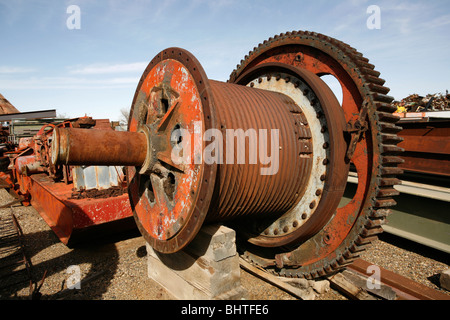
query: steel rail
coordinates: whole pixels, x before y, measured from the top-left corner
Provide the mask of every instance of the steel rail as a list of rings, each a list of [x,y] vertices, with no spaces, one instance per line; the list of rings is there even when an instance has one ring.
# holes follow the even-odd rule
[[[381,277],[380,281],[381,283],[390,287],[394,290],[398,298],[395,300],[450,300],[450,296],[432,288],[426,286],[396,273],[383,268],[379,266],[376,266],[379,268]],[[375,265],[362,259],[357,259],[345,268],[356,272],[366,277],[372,275],[372,273],[367,273],[368,268]]]

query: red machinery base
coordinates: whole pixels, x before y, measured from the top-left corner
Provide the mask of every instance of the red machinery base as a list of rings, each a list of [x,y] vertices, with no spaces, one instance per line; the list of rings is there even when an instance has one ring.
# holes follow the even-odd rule
[[[38,212],[59,238],[64,244],[69,245],[77,242],[78,237],[82,232],[84,241],[86,236],[91,230],[93,235],[98,236],[101,228],[101,234],[119,229],[125,231],[136,228],[127,193],[115,197],[101,198],[92,198],[76,199],[72,198],[73,184],[68,185],[62,182],[56,183],[45,174],[36,174],[31,176],[31,204]]]

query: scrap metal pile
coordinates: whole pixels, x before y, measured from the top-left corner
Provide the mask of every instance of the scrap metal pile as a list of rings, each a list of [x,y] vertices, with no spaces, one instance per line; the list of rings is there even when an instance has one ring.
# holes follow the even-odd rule
[[[398,109],[395,111],[399,113],[410,112],[418,112],[441,111],[450,111],[450,95],[447,90],[445,95],[441,93],[433,94],[429,94],[424,97],[417,94],[412,94],[405,98],[400,101],[394,101],[390,104]]]
[[[145,70],[139,82],[132,102],[127,132],[78,128],[72,125],[54,127],[10,156],[13,160],[6,181],[21,195],[29,194],[31,202],[65,243],[75,229],[80,231],[94,224],[119,222],[131,215],[145,239],[159,252],[169,254],[183,249],[195,237],[204,223],[224,223],[234,228],[238,237],[238,248],[243,259],[280,276],[316,278],[336,271],[353,261],[382,231],[381,227],[395,202],[392,197],[399,193],[392,187],[401,182],[395,177],[403,171],[396,166],[401,163],[397,121],[388,88],[375,67],[357,50],[338,40],[314,32],[293,31],[270,38],[250,51],[231,74],[226,83],[208,79],[202,66],[192,54],[181,48],[169,48],[157,54]],[[128,194],[110,198],[76,199],[66,177],[84,176],[74,168],[89,168],[93,166],[127,167],[122,182],[127,182]],[[350,167],[354,167],[358,175],[358,187],[351,201],[345,205],[340,205]],[[332,74],[341,84],[343,94],[342,106],[320,76]],[[173,153],[181,154],[182,162],[174,161]],[[55,174],[62,174],[63,182],[55,182]],[[243,144],[235,140],[241,132],[244,137]],[[247,143],[253,137],[259,138],[255,144]],[[231,141],[226,138],[230,131],[233,135]]]

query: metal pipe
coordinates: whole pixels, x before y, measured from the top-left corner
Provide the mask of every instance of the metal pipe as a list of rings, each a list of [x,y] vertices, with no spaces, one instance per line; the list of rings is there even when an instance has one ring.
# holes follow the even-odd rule
[[[67,128],[55,128],[52,138],[51,160],[53,164],[76,165],[105,165],[112,166],[116,165],[131,166],[140,166],[145,162],[147,151],[147,139],[143,133],[89,129]]]

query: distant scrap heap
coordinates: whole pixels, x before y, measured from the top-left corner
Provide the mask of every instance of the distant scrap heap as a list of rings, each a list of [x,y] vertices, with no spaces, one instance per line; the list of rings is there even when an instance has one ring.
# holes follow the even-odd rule
[[[397,113],[416,112],[446,111],[450,111],[450,95],[447,90],[445,95],[440,93],[436,94],[429,94],[425,97],[415,94],[410,95],[400,101],[393,101],[391,104],[392,106],[397,107]]]

